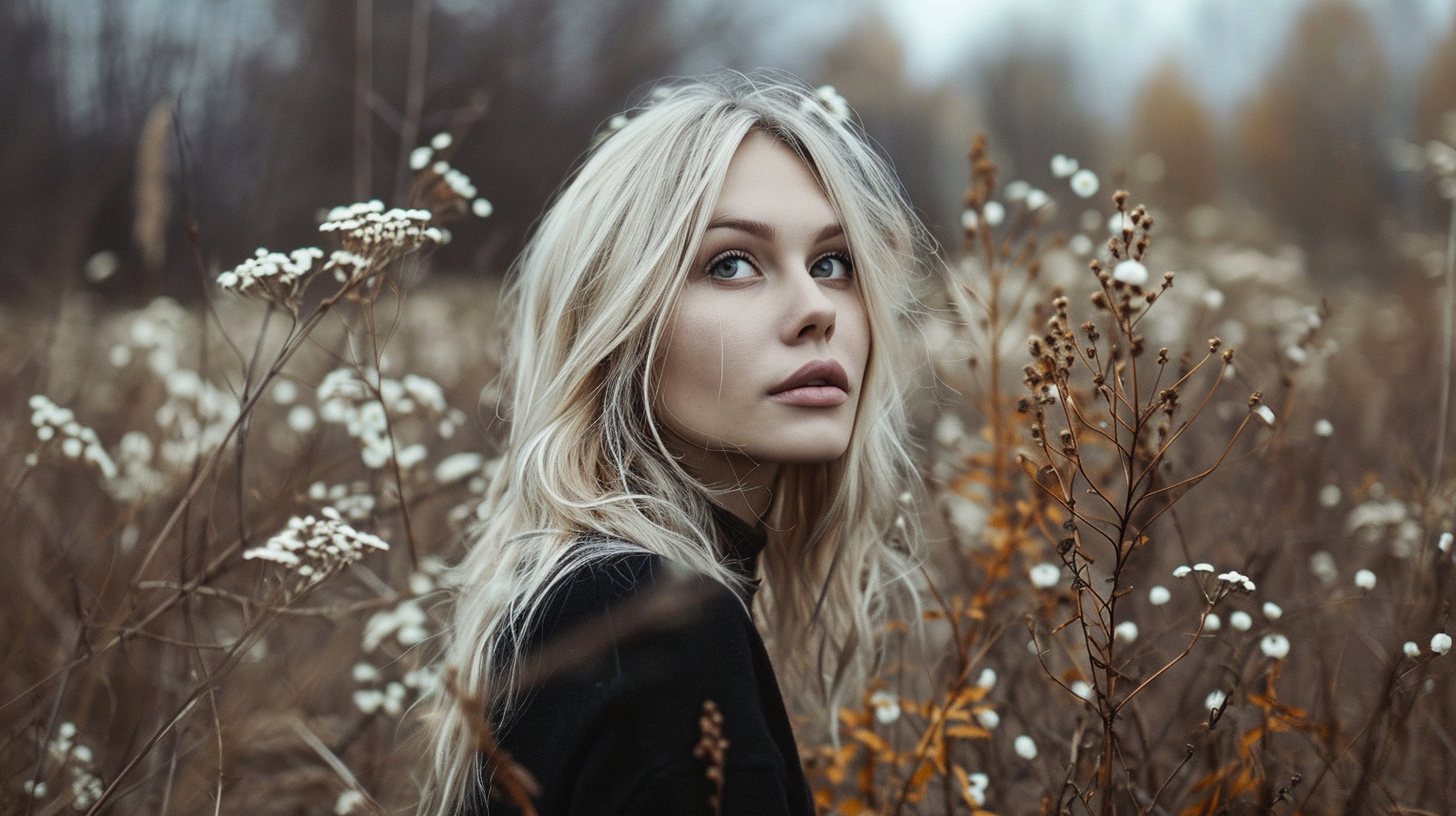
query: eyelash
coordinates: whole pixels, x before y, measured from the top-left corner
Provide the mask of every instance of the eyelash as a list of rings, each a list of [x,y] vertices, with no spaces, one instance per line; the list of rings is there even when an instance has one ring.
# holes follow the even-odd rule
[[[708,261],[704,269],[705,277],[715,277],[710,273],[721,262],[731,259],[740,259],[757,269],[757,266],[748,254],[739,250],[728,250],[715,256]],[[846,253],[837,251],[825,253],[815,258],[810,264],[810,268],[827,258],[831,258],[842,262],[846,269],[846,278],[853,278],[855,266],[852,258]],[[726,277],[721,280],[731,280]]]

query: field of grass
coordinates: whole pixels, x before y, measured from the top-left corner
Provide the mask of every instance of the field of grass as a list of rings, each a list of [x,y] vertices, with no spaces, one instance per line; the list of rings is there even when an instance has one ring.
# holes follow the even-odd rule
[[[814,712],[800,712],[800,741],[822,813],[1443,813],[1456,798],[1456,692],[1453,688],[1453,462],[1442,454],[1450,367],[1446,235],[1391,234],[1388,247],[1410,271],[1389,280],[1328,284],[1253,214],[1205,207],[1174,215],[1078,182],[1049,193],[998,185],[989,162],[977,155],[968,197],[966,245],[948,250],[948,275],[927,285],[925,387],[916,406],[926,490],[913,506],[931,540],[923,577],[925,620],[891,627],[888,665],[856,710],[841,711],[837,745]],[[341,210],[330,217],[348,254],[262,258],[221,280],[215,297],[187,306],[165,299],[125,311],[72,292],[52,314],[0,309],[0,521],[9,568],[0,573],[0,811],[19,813],[395,813],[410,805],[418,723],[410,706],[442,683],[429,664],[447,572],[466,541],[502,430],[490,384],[496,371],[495,284],[426,278],[429,226],[469,205],[447,195],[431,214]]]

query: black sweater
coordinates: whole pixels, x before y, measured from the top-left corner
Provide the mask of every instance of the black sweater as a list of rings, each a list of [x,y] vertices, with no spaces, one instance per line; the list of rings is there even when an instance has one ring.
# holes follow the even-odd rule
[[[646,552],[617,556],[576,572],[549,598],[527,641],[538,660],[534,672],[550,675],[527,690],[499,728],[499,742],[541,785],[536,805],[541,816],[573,814],[709,814],[712,791],[704,761],[694,757],[704,702],[712,701],[722,715],[722,735],[727,741],[721,816],[812,815],[813,807],[792,730],[767,652],[746,607],[757,582],[742,599],[713,581],[676,579],[664,558]],[[766,537],[721,509],[714,514],[729,563],[746,578],[752,579]],[[518,814],[516,808],[498,796],[466,806],[467,814]]]

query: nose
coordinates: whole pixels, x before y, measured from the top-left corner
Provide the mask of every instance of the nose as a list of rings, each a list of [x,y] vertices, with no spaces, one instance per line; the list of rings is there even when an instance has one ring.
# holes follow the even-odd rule
[[[787,304],[788,318],[785,322],[785,342],[792,344],[816,340],[828,341],[833,335],[835,329],[836,311],[835,305],[816,278],[811,277],[805,268],[791,278]]]

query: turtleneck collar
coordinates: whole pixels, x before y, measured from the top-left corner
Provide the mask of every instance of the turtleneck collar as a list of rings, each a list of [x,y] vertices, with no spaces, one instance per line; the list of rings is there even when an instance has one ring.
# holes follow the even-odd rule
[[[751,601],[759,585],[757,570],[759,556],[767,544],[767,534],[753,527],[729,511],[714,504],[711,509],[719,535],[726,566],[748,582],[747,601]]]

